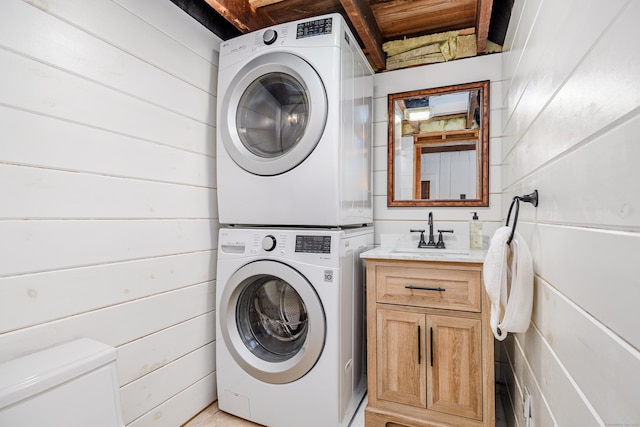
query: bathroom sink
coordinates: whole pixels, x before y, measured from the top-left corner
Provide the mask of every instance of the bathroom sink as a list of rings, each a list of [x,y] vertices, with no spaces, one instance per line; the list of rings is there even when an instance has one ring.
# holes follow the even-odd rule
[[[444,249],[422,248],[398,248],[390,250],[391,253],[406,254],[428,254],[431,256],[435,256],[442,255],[440,256],[453,255],[469,255],[469,251],[461,249]]]

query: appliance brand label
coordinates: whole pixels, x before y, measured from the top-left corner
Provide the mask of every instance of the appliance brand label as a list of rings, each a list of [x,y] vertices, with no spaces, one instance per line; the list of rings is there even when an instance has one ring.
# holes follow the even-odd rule
[[[333,270],[325,270],[324,275],[324,281],[327,282],[333,282]]]

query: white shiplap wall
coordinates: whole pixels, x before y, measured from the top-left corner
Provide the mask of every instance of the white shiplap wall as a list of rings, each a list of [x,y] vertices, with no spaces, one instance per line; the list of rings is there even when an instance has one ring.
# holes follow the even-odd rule
[[[502,128],[501,124],[502,112],[502,55],[488,55],[478,57],[382,73],[374,75],[374,161],[373,172],[375,244],[381,244],[381,235],[408,235],[410,229],[425,229],[427,225],[427,216],[429,211],[433,212],[435,229],[454,229],[454,234],[444,236],[448,248],[469,248],[469,222],[472,218],[471,211],[477,211],[479,217],[484,223],[483,231],[487,238],[499,227],[502,216],[501,207],[501,182],[500,171]],[[403,208],[387,206],[387,158],[388,124],[387,106],[389,94],[478,81],[490,80],[490,174],[489,178],[490,206],[474,208],[444,207],[422,208],[409,207]]]
[[[640,426],[640,338],[638,306],[640,299],[640,169],[637,162],[640,157],[640,51],[635,47],[640,37],[640,3],[636,1],[568,0],[564,1],[516,0],[503,53],[504,140],[502,148],[503,212],[513,195],[527,193],[536,188],[540,191],[540,207],[521,206],[518,229],[530,246],[534,258],[535,286],[533,321],[527,333],[510,335],[503,346],[504,376],[514,408],[507,410],[512,426],[526,427],[522,414],[522,394],[525,387],[533,394],[532,419],[534,426]]]
[[[178,426],[215,399],[215,270],[217,223],[215,168],[215,106],[219,39],[169,1],[135,0],[59,0],[37,1],[3,0],[0,6],[0,310],[0,362],[79,337],[89,337],[117,347],[124,421],[131,426]]]

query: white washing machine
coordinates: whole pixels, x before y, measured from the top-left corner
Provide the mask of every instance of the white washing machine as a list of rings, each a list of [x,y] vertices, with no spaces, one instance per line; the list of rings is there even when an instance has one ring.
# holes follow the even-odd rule
[[[282,24],[232,39],[223,43],[220,48],[217,108],[217,190],[220,222],[224,224],[316,226],[359,225],[372,222],[372,171],[371,164],[373,72],[347,25],[339,13]]]
[[[217,281],[216,362],[219,406],[221,410],[269,427],[339,427],[348,425],[366,392],[366,336],[364,316],[364,266],[358,255],[373,246],[373,227],[344,230],[332,229],[221,228],[219,235]]]

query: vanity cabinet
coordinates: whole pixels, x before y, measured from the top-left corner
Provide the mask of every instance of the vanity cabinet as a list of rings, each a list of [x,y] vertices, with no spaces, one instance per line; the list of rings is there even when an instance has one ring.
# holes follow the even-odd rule
[[[481,263],[372,259],[366,259],[367,277],[368,405],[365,411],[365,427],[432,427],[455,426],[474,427],[495,425],[494,393],[493,338],[489,325],[489,303],[484,291]]]

